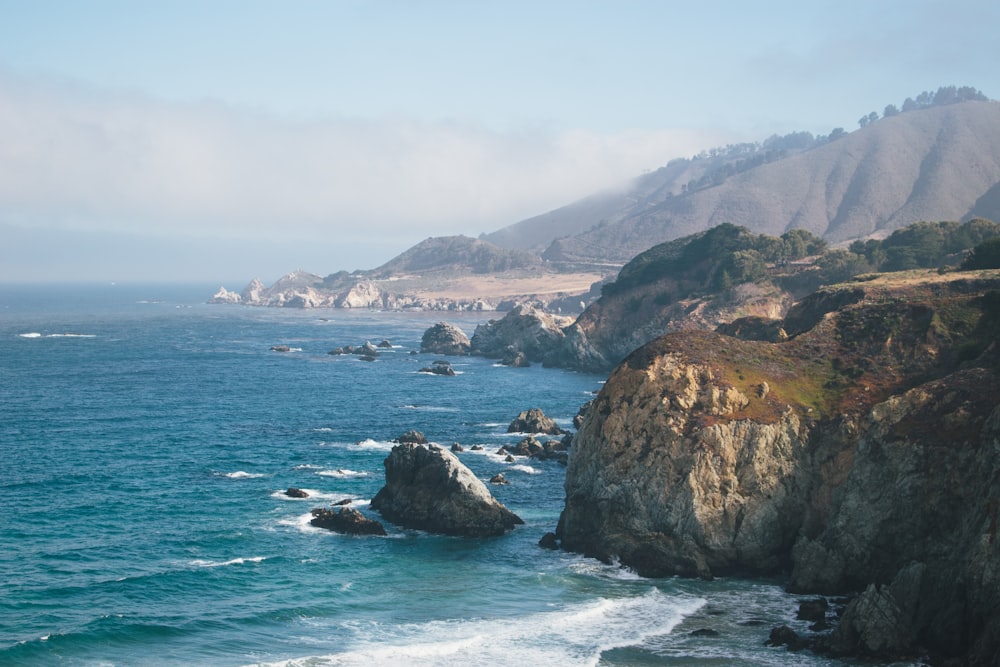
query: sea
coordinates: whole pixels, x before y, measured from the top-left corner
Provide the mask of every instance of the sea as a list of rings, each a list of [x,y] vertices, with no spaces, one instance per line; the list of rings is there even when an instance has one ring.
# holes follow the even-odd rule
[[[314,667],[340,665],[837,665],[846,663],[763,645],[771,628],[784,623],[806,633],[806,622],[794,619],[799,597],[785,593],[779,580],[641,578],[627,568],[537,546],[541,536],[555,529],[564,498],[565,467],[554,461],[506,460],[496,451],[525,437],[506,429],[520,411],[538,407],[569,430],[577,410],[601,388],[603,376],[540,367],[510,368],[479,357],[447,357],[419,352],[422,332],[440,320],[455,324],[470,335],[494,313],[274,309],[205,303],[217,285],[0,285],[0,665],[270,665]],[[461,461],[485,482],[501,471],[510,483],[489,489],[525,522],[501,538],[471,539],[435,535],[386,524],[387,537],[349,536],[310,526],[311,510],[346,500],[372,518],[382,518],[367,506],[384,482],[384,461],[398,436],[413,429],[445,447],[462,444]],[[374,362],[327,351],[367,341],[387,344]],[[451,362],[455,377],[419,371],[442,357]],[[307,499],[287,496],[289,486],[307,491]]]

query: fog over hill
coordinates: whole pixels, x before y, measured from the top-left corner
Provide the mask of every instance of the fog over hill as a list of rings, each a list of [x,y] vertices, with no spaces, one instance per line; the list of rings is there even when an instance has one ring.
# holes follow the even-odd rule
[[[771,138],[777,143],[729,147],[689,159],[675,160],[660,169],[636,179],[630,188],[619,192],[598,194],[480,237],[503,247],[535,251],[555,262],[590,263],[623,263],[653,245],[728,223],[776,236],[796,227],[807,230],[833,243],[884,235],[919,220],[966,220],[974,216],[1000,219],[1000,102],[972,100],[899,112],[891,105],[881,120],[876,113],[862,119],[860,129],[847,133],[836,130],[828,137],[812,138],[808,133]]]

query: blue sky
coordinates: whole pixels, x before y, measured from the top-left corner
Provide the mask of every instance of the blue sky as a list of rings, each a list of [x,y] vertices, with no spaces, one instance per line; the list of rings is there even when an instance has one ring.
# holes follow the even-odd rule
[[[319,273],[375,267],[427,236],[485,233],[564,204],[705,148],[801,130],[827,134],[834,126],[854,130],[861,115],[942,85],[972,85],[993,98],[1000,96],[999,3],[987,1],[707,2],[633,1],[272,1],[73,2],[0,0],[0,250],[0,280],[206,280],[240,285],[256,275],[268,282],[297,267]]]

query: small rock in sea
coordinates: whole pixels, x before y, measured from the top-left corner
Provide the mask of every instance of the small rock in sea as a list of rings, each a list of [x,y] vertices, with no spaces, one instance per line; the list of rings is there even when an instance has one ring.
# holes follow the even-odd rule
[[[538,545],[543,548],[553,550],[557,550],[559,547],[556,535],[552,532],[546,532],[539,541]]]
[[[372,362],[376,361],[377,357],[377,354],[364,354],[359,357],[360,360],[365,361]]]
[[[294,487],[289,487],[285,492],[286,496],[294,498],[305,498],[309,497],[309,494],[301,489]]]
[[[696,637],[716,637],[721,636],[719,632],[713,629],[709,628],[700,628],[692,631],[689,635]]]
[[[379,348],[391,348],[392,346],[391,342],[387,339],[383,339],[378,345]]]
[[[498,473],[489,480],[490,484],[503,485],[507,485],[511,483],[506,479],[502,473]]]
[[[470,447],[471,451],[483,451],[484,449],[485,448],[481,445],[477,444]]]
[[[422,432],[414,430],[408,430],[393,441],[400,444],[413,444],[424,445],[428,444],[428,441]]]
[[[351,504],[353,502],[351,498],[347,498],[336,502],[332,503],[333,506],[343,506]]]
[[[801,650],[808,647],[810,642],[796,633],[793,629],[786,625],[782,625],[771,630],[769,638],[764,644],[768,646],[787,646],[789,650],[796,651]]]
[[[424,373],[428,373],[446,376],[455,376],[456,373],[448,361],[442,360],[435,360],[431,366],[422,368],[418,371]]]
[[[347,507],[342,507],[335,511],[330,509],[318,508],[312,510],[313,517],[309,523],[314,526],[352,535],[386,535],[386,531],[380,522],[367,518],[357,510]]]
[[[460,444],[456,442],[451,447],[451,451],[457,453],[461,453],[465,451],[464,447]]]
[[[821,621],[825,619],[826,613],[829,607],[828,601],[824,597],[811,600],[807,600],[800,603],[796,617],[798,620],[815,621]]]
[[[509,453],[505,446],[501,446],[496,452],[497,455],[504,455]]]
[[[274,345],[270,347],[270,351],[281,352],[289,352],[291,348],[286,345]]]
[[[514,463],[515,461],[514,457],[512,455],[508,454],[505,458],[505,462],[510,463]]]

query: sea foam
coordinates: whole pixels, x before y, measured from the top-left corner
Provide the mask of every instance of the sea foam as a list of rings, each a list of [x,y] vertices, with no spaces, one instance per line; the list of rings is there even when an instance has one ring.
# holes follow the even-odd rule
[[[350,650],[331,654],[310,656],[272,663],[276,667],[316,667],[354,665],[415,665],[528,664],[571,666],[597,666],[603,652],[611,649],[640,644],[652,638],[668,635],[684,618],[694,613],[706,603],[703,599],[685,596],[671,596],[657,589],[651,590],[633,597],[599,599],[569,606],[559,611],[535,613],[513,618],[501,618],[435,621],[405,625],[367,624],[356,628],[357,642]]]

